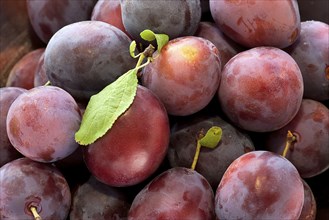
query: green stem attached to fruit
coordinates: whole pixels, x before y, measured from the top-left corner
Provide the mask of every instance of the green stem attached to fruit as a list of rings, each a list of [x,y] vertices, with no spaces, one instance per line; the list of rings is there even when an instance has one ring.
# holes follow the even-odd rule
[[[222,135],[222,130],[221,128],[217,126],[214,126],[210,128],[205,135],[201,132],[199,134],[197,138],[197,146],[195,154],[191,167],[191,169],[195,170],[196,165],[200,154],[201,148],[202,146],[205,147],[213,149],[217,146],[221,139]]]

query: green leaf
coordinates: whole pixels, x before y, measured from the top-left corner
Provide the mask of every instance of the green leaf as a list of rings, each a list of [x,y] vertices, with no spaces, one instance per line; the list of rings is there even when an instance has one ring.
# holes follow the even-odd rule
[[[221,128],[217,126],[214,126],[210,128],[205,135],[205,136],[200,139],[199,142],[201,145],[201,146],[209,148],[215,148],[218,144],[221,139],[222,135],[222,130]]]
[[[155,34],[155,36],[157,43],[157,50],[160,52],[163,47],[163,46],[167,44],[169,40],[169,36],[165,34]]]
[[[132,41],[129,47],[129,50],[131,57],[135,58],[138,56],[135,55],[136,45],[136,41]]]
[[[147,29],[143,31],[140,33],[141,38],[149,42],[150,42],[156,39],[155,37],[155,33],[152,31]]]
[[[152,31],[147,29],[147,30],[142,31],[140,34],[141,38],[145,40],[150,42],[156,40],[157,46],[157,50],[160,52],[164,45],[168,43],[169,39],[169,36],[165,34],[156,34]]]
[[[129,108],[133,101],[136,94],[138,81],[137,78],[137,69],[132,69],[127,72],[121,76],[115,81],[107,86],[101,91],[95,95],[91,97],[84,114],[82,120],[80,128],[75,135],[75,141],[82,145],[88,145],[94,142],[99,138],[103,136],[112,126],[119,116],[125,112]]]

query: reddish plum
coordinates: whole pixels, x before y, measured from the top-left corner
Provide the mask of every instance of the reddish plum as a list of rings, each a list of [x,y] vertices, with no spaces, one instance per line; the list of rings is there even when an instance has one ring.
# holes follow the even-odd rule
[[[215,199],[215,204],[216,214],[219,219],[298,219],[301,213],[304,202],[304,189],[302,181],[297,170],[288,160],[281,156],[271,152],[265,151],[254,151],[245,154],[236,159],[227,169],[217,189]]]
[[[112,25],[118,28],[129,36],[129,35],[126,31],[123,24],[122,19],[121,7],[120,0],[113,0],[109,1],[97,1],[97,2],[92,12],[91,19],[92,20],[102,21]]]
[[[6,164],[0,168],[0,175],[1,179],[0,184],[0,211],[0,219],[35,219],[32,214],[31,209],[33,206],[43,220],[49,219],[64,220],[68,217],[71,204],[71,196],[70,189],[63,175],[53,166],[46,164],[33,161],[27,158],[20,158]]]
[[[211,100],[215,94],[220,82],[221,74],[221,63],[218,50],[213,43],[203,38],[192,36],[188,36],[174,39],[170,41],[164,46],[159,54],[155,53],[153,61],[143,69],[142,76],[142,84],[154,92],[164,104],[169,114],[179,116],[183,116],[192,114],[204,108]]]
[[[183,219],[206,220],[214,219],[215,215],[214,210],[214,193],[206,179],[201,175],[192,169],[177,167],[168,170],[162,173],[155,178],[138,193],[133,202],[129,211],[128,218],[130,220],[137,220],[141,219],[145,220],[158,219]]]
[[[249,131],[264,132],[280,129],[293,119],[300,107],[303,95],[303,79],[299,68],[297,64],[291,56],[282,50],[272,47],[257,47],[239,53],[230,60],[225,66],[222,72],[222,78],[218,92],[218,96],[222,110],[235,125]]]
[[[300,17],[297,0],[291,0],[270,1],[258,0],[245,1],[227,0],[219,1],[217,0],[210,0],[210,8],[212,16],[218,27],[228,36],[238,43],[247,47],[270,46],[281,48],[285,48],[295,42],[300,32]]]
[[[138,86],[135,98],[132,104],[126,112],[118,118],[111,129],[103,136],[88,146],[84,148],[84,158],[87,166],[91,173],[100,181],[111,186],[127,186],[136,184],[141,182],[155,172],[164,159],[168,148],[170,131],[169,130],[169,118],[163,105],[155,95],[148,89],[142,86]]]
[[[44,162],[52,162],[57,161],[66,157],[75,151],[79,145],[74,141],[74,135],[81,123],[81,114],[78,106],[72,96],[63,89],[53,86],[40,86],[29,90],[17,97],[10,107],[8,112],[6,124],[9,140],[16,149],[25,156],[33,160]]]
[[[34,77],[39,60],[45,50],[45,48],[41,48],[32,51],[23,56],[14,66],[10,72],[9,75],[7,79],[6,86],[9,87],[19,87],[27,89],[30,89],[34,87]]]
[[[89,20],[91,15],[92,10],[97,1],[98,0],[71,0],[61,1],[45,0],[41,1],[35,0],[27,0],[27,9],[30,22],[34,30],[38,36],[44,43],[48,43],[51,37],[60,29],[66,25],[76,22],[80,21]]]

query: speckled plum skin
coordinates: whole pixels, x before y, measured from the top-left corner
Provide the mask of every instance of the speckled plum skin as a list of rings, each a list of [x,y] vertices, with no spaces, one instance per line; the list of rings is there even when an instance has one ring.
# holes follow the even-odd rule
[[[27,158],[20,158],[6,164],[0,168],[0,174],[1,178],[0,185],[0,219],[34,219],[32,214],[30,211],[31,206],[34,206],[43,220],[50,220],[54,219],[59,220],[65,220],[69,213],[71,202],[71,196],[70,189],[63,175],[53,166],[46,164],[33,161]]]
[[[70,220],[93,219],[103,220],[110,219],[126,219],[127,217],[130,206],[127,197],[124,193],[124,189],[122,188],[111,187],[96,180],[95,177],[91,176],[88,181],[81,185],[74,194],[70,214]]]
[[[129,109],[117,119],[113,126],[106,134],[84,149],[84,159],[87,167],[94,176],[100,181],[108,185],[117,187],[134,185],[141,182],[155,172],[162,162],[166,155],[169,143],[169,137],[170,133],[168,116],[163,105],[155,95],[151,91],[144,87],[138,85],[137,93],[133,102]]]
[[[193,35],[196,30],[201,18],[201,9],[200,0],[187,0],[163,1],[150,1],[128,0],[121,0],[121,7],[123,24],[130,36],[137,41],[141,41],[140,33],[146,29],[149,29],[158,34],[167,34],[172,39],[179,37]]]
[[[23,56],[14,66],[11,70],[7,79],[6,86],[9,87],[20,87],[26,89],[30,89],[34,87],[34,80],[35,74],[38,64],[40,57],[44,54],[45,48],[41,48],[31,51]]]
[[[295,167],[285,158],[277,154],[266,151],[253,151],[241,156],[231,164],[225,173],[217,189],[215,197],[215,208],[218,219],[296,219],[300,216],[304,201],[304,190],[302,181]]]
[[[197,172],[187,168],[177,167],[168,170],[159,175],[141,190],[134,199],[128,214],[128,220],[137,220],[144,219],[142,220],[161,219],[183,219],[206,220],[215,219],[214,206],[214,194],[209,184],[204,177]]]
[[[222,109],[231,121],[237,126],[249,131],[262,132],[273,131],[281,128],[291,121],[298,111],[302,102],[303,92],[303,79],[299,67],[292,57],[284,51],[277,48],[269,47],[257,47],[239,53],[230,60],[225,66],[222,72],[222,77],[218,92],[218,96],[220,103]]]
[[[297,41],[287,50],[289,54],[293,57],[299,66],[304,80],[304,97],[320,101],[329,100],[329,31],[329,25],[325,23],[317,21],[306,21],[301,23],[301,32],[299,37]]]
[[[169,162],[172,167],[191,167],[196,149],[196,139],[202,130],[204,133],[213,126],[219,126],[222,130],[222,139],[214,149],[210,149],[202,147],[199,156],[195,170],[205,177],[214,190],[216,189],[224,173],[230,164],[238,157],[245,153],[255,150],[253,143],[246,133],[241,132],[218,116],[212,116],[196,114],[183,118],[172,125],[168,155]]]
[[[10,107],[8,112],[6,126],[9,140],[16,149],[25,156],[33,160],[43,162],[52,162],[57,161],[66,157],[75,151],[79,145],[74,141],[74,134],[79,128],[81,121],[81,115],[79,107],[71,95],[64,90],[54,86],[39,86],[27,91],[16,98]]]
[[[329,169],[329,111],[327,107],[320,102],[309,99],[303,99],[301,106],[296,116],[284,127],[276,131],[269,133],[265,145],[268,150],[281,154],[284,150],[288,129],[296,136],[297,140],[293,145],[291,150],[288,151],[286,158],[292,162],[303,178],[309,178],[320,174]]]
[[[144,68],[142,74],[142,84],[154,92],[164,104],[169,114],[179,116],[186,116],[197,112],[204,108],[211,100],[215,94],[219,85],[221,74],[221,63],[218,50],[213,43],[203,38],[192,36],[188,36],[174,39],[168,42],[162,49],[160,53],[154,55],[154,61]]]
[[[44,43],[48,43],[50,39],[58,30],[66,25],[76,22],[80,21],[89,20],[94,6],[98,0],[62,0],[58,1],[48,0],[44,0],[40,1],[36,0],[27,0],[27,9],[31,25],[38,36]]]
[[[228,36],[238,43],[247,47],[270,46],[281,48],[285,48],[295,42],[300,32],[300,17],[297,0],[291,0],[270,1],[258,0],[250,0],[246,1],[234,0],[210,0],[210,8],[211,14],[218,27]]]
[[[44,62],[46,73],[51,83],[68,91],[76,100],[87,101],[93,95],[97,93],[106,86],[114,81],[120,76],[135,66],[136,62],[129,54],[129,47],[131,40],[127,35],[117,28],[107,23],[99,21],[82,21],[65,26],[57,32],[56,32],[47,45],[45,53]]]
[[[27,90],[22,88],[16,87],[3,87],[1,88],[0,89],[0,95],[1,93],[0,100],[0,133],[0,167],[4,165],[6,163],[18,158],[22,156],[11,144],[7,134],[6,122],[9,109],[11,105],[18,96],[27,91]]]

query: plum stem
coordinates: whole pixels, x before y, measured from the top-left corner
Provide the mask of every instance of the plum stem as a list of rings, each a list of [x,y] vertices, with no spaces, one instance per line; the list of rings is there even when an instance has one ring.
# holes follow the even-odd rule
[[[191,167],[192,170],[195,170],[196,165],[198,160],[201,148],[201,145],[199,139],[197,141],[197,145],[196,150],[193,161]]]
[[[152,59],[152,55],[155,51],[155,50],[154,46],[150,44],[141,54],[134,69],[138,70],[144,67],[150,63]],[[147,62],[143,64],[142,64],[145,58],[147,58]],[[138,77],[140,77],[140,74],[138,74]]]
[[[289,129],[287,135],[286,140],[286,144],[284,150],[282,154],[283,157],[286,157],[288,150],[291,148],[292,144],[296,141],[296,137]]]
[[[30,211],[31,211],[33,215],[35,220],[42,220],[41,216],[38,214],[37,209],[35,206],[31,206]]]

